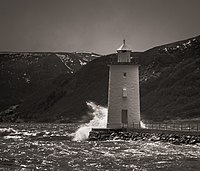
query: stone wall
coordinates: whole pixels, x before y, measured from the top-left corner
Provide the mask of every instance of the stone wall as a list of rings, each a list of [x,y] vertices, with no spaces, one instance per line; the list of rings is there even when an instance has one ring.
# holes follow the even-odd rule
[[[173,144],[178,144],[176,145],[183,144],[193,144],[200,143],[200,132],[185,132],[171,131],[157,130],[139,129],[133,130],[113,129],[94,129],[90,132],[88,140],[91,141],[100,141],[113,140],[138,141],[138,140],[143,141],[150,141],[157,142],[155,141],[169,142]]]

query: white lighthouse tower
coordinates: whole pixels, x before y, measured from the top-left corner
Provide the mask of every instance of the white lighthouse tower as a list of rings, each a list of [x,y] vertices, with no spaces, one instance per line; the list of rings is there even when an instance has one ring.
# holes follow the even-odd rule
[[[123,43],[119,49],[117,49],[117,61],[113,62],[110,63],[109,68],[110,66],[109,73],[109,79],[108,102],[108,113],[107,128],[115,129],[120,128],[132,128],[134,124],[135,126],[140,124],[140,108],[139,85],[139,76],[138,65],[133,61],[131,61],[131,51],[126,45],[124,39]]]

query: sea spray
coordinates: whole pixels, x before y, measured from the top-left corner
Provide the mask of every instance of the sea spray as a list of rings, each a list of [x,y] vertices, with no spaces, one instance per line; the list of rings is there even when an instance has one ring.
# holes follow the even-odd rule
[[[92,128],[106,128],[107,122],[107,108],[99,105],[97,105],[93,102],[86,102],[88,107],[91,109],[91,112],[88,114],[93,116],[93,118],[89,123],[83,124],[80,126],[78,130],[74,133],[74,137],[73,140],[76,141],[86,140],[87,139]]]
[[[140,124],[141,128],[146,128],[146,126],[144,122],[142,121],[140,121]]]

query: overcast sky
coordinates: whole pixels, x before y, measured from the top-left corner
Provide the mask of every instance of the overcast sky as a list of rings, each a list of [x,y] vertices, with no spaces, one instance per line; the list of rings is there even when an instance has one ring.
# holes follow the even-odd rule
[[[0,51],[66,51],[70,52],[79,51],[90,51],[103,54],[112,53],[117,49],[125,38],[129,47],[136,51],[144,51],[152,47],[200,35],[200,0],[0,0]]]

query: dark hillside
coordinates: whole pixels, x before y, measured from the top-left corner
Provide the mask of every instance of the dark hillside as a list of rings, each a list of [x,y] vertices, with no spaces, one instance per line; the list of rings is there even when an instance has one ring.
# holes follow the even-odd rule
[[[107,105],[107,92],[108,72],[108,68],[106,62],[109,57],[105,56],[94,60],[84,67],[70,78],[62,75],[54,81],[54,83],[39,91],[31,97],[19,108],[18,112],[20,113],[20,117],[26,120],[45,121],[65,120],[66,121],[76,121],[81,119],[87,112],[86,101],[93,101],[98,103],[102,105]]]
[[[78,53],[56,52],[21,52],[17,53],[13,52],[12,53],[6,52],[8,53],[0,53],[0,112],[8,108],[13,105],[16,105],[21,103],[30,95],[43,87],[45,87],[54,79],[61,74],[65,74],[70,75],[78,71],[81,67],[85,65],[90,61],[99,56],[98,54],[90,53]]]
[[[46,83],[53,79],[58,75],[65,72],[65,65],[61,62],[59,58],[55,58],[55,56],[50,54],[34,54],[22,53],[24,54],[18,53],[10,54],[0,54],[0,66],[1,64],[0,78],[1,82],[0,83],[0,111],[10,106],[21,103],[26,97],[36,90],[46,85]]]
[[[200,40],[200,36],[193,38],[153,48],[144,52],[133,53],[132,56],[137,60],[140,67],[140,81],[141,103],[141,111],[142,119],[149,120],[161,120],[185,118],[195,118],[200,117]],[[115,59],[116,55],[108,55],[94,60],[83,67],[70,78],[64,75],[62,75],[44,89],[42,89],[24,102],[17,110],[16,118],[19,117],[26,120],[43,121],[53,121],[57,120],[68,121],[72,121],[81,120],[86,114],[87,109],[86,102],[90,100],[102,105],[107,105],[108,73],[108,68],[107,64],[111,57]]]
[[[200,92],[200,35],[198,37],[154,48],[147,51],[141,54],[138,58],[140,65],[141,63],[140,71],[141,101],[141,106],[143,118],[148,119],[160,120],[165,119],[192,118],[196,117],[200,117]]]

